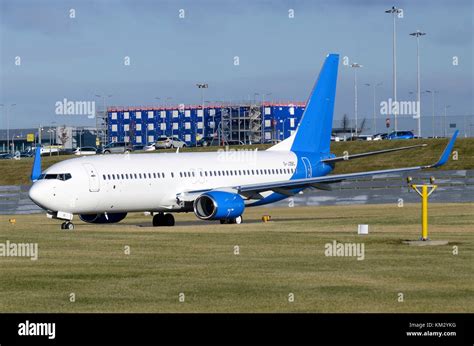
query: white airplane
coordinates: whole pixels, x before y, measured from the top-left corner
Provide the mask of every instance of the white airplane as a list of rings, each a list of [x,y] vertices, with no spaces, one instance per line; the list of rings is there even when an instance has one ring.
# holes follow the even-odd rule
[[[330,184],[348,179],[389,173],[414,171],[443,165],[448,159],[458,133],[454,134],[437,163],[431,165],[334,175],[327,175],[334,169],[335,163],[372,155],[415,148],[424,145],[417,145],[338,157],[330,153],[330,143],[339,59],[338,54],[329,54],[326,58],[316,83],[308,100],[304,114],[298,128],[292,136],[264,151],[226,151],[199,153],[126,154],[108,155],[70,159],[55,164],[41,173],[41,157],[37,147],[31,178],[34,183],[29,191],[30,198],[39,206],[47,211],[48,217],[63,220],[62,229],[74,230],[73,216],[78,214],[82,221],[90,223],[112,223],[122,221],[129,212],[150,212],[153,216],[153,226],[174,226],[174,212],[193,212],[201,220],[218,220],[222,223],[241,223],[245,207],[258,206],[275,202],[296,194],[307,188],[330,189]]]

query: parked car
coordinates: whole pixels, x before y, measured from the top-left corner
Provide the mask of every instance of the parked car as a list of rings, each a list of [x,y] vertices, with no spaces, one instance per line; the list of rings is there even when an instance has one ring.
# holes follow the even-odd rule
[[[20,153],[20,157],[26,157],[24,158],[32,157],[34,156],[34,152],[30,150],[31,151],[25,151]]]
[[[208,147],[206,146],[214,145],[218,145],[218,139],[212,136],[207,136],[202,138],[197,141],[197,146]]]
[[[177,136],[167,137],[169,136],[160,136],[156,142],[155,145],[156,148],[167,148],[165,149],[174,148],[179,148],[186,147],[186,143],[185,142],[180,140]]]
[[[392,131],[387,137],[387,139],[391,140],[404,139],[413,139],[414,137],[414,136],[413,132],[409,131]]]
[[[53,145],[50,146],[50,145],[45,146],[43,145],[40,150],[40,155],[45,155],[58,154],[59,156],[59,153],[62,148],[61,146]]]
[[[135,144],[137,145],[133,145],[133,151],[143,151],[145,146],[140,144]]]
[[[154,151],[156,150],[156,146],[155,142],[150,142],[148,145],[144,146],[143,150],[146,151]]]
[[[75,149],[73,153],[75,155],[93,155],[97,154],[97,148],[93,147],[79,147]]]
[[[373,138],[374,141],[384,140],[387,139],[388,134],[386,133],[378,133],[374,135]]]
[[[229,140],[224,143],[227,145],[232,146],[236,145],[237,146],[240,146],[238,145],[242,146],[246,144],[242,141],[236,140]]]
[[[133,151],[133,147],[130,143],[122,142],[112,142],[104,147],[101,151],[102,154],[121,153],[129,152]]]
[[[371,141],[373,140],[373,136],[371,135],[359,135],[357,138],[358,141]]]

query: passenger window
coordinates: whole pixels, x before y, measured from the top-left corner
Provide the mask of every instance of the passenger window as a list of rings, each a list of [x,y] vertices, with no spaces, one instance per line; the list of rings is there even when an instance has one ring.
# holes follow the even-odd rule
[[[106,180],[106,175],[103,175],[103,180]]]

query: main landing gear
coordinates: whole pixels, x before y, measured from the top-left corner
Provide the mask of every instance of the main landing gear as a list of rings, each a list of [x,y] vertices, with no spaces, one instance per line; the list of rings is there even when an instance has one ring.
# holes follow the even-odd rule
[[[152,222],[154,227],[159,226],[174,226],[175,224],[175,220],[173,215],[169,213],[166,214],[162,213],[158,213],[153,216],[153,220]]]
[[[241,224],[243,220],[242,216],[237,216],[239,217],[226,219],[221,219],[220,222],[222,224]]]
[[[61,229],[66,230],[74,230],[74,224],[72,222],[68,221],[61,223]]]

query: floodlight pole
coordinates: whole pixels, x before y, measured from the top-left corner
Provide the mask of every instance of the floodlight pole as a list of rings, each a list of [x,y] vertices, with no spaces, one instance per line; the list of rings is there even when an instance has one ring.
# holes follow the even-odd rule
[[[444,137],[447,137],[447,108],[448,108],[452,107],[449,105],[445,105],[444,114]]]
[[[418,133],[418,137],[422,138],[421,137],[421,100],[420,79],[420,65],[419,44],[419,37],[427,34],[418,30],[415,32],[410,34],[412,36],[416,37],[417,43],[417,103],[418,101],[417,110],[417,115]]]
[[[435,135],[435,94],[439,92],[435,90],[426,90],[426,92],[431,94],[432,98],[432,136],[434,139]]]
[[[358,117],[357,88],[357,68],[360,68],[364,66],[357,63],[353,63],[349,66],[352,68],[354,68],[354,104],[355,124],[355,135],[357,138],[358,134]]]
[[[204,89],[206,89],[208,88],[208,84],[206,83],[197,83],[196,85],[201,91],[201,105],[202,113],[203,133],[203,137],[205,137],[205,129],[204,122],[205,118],[204,107]],[[196,122],[195,129],[196,129],[195,134],[195,145],[196,147],[198,143],[197,136],[198,133],[197,128],[197,123],[199,122]]]
[[[6,118],[7,136],[7,152],[10,153],[10,139],[9,132],[10,128],[9,123],[9,108],[12,108],[17,105],[15,104],[9,104],[11,105],[5,104],[0,104],[1,107],[5,107],[6,111],[6,115],[5,113]]]
[[[393,6],[392,7],[392,8],[385,11],[385,13],[389,13],[392,14],[393,20],[393,100],[395,105],[397,102],[397,81],[396,58],[396,18],[398,14],[402,12],[402,10]],[[398,132],[397,112],[394,112],[394,130]]]
[[[373,88],[373,127],[374,125],[373,133],[375,134],[377,133],[376,118],[376,87],[380,86],[384,83],[380,82],[376,84],[374,84],[366,83],[365,85],[369,87],[372,86]]]

